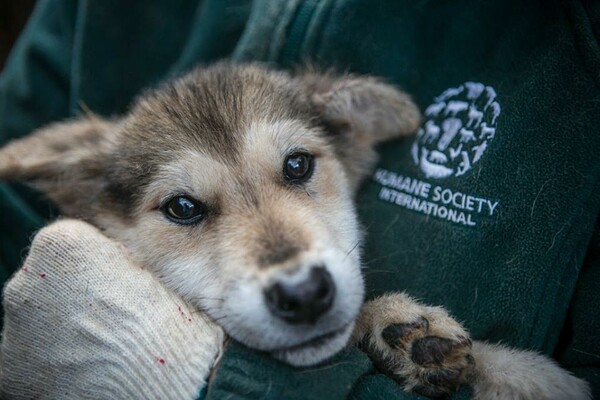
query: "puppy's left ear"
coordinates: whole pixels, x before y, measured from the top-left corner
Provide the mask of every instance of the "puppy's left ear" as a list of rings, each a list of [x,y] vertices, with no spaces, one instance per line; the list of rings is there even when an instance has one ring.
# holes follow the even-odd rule
[[[299,77],[308,86],[311,99],[319,114],[323,125],[332,137],[338,156],[345,167],[353,189],[357,188],[360,183],[371,171],[378,159],[374,147],[379,143],[397,137],[414,133],[420,125],[421,115],[417,106],[408,95],[394,86],[372,77],[345,76],[336,78],[331,76],[308,73]]]

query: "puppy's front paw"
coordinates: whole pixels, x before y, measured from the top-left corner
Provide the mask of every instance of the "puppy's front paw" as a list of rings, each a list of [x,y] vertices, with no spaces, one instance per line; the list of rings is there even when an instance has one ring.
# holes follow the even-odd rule
[[[457,391],[460,384],[466,381],[473,369],[474,360],[471,354],[471,342],[466,331],[441,308],[424,306],[404,294],[390,294],[371,301],[366,304],[358,321],[355,339],[359,339],[361,348],[367,353],[377,368],[400,383],[405,391],[413,391],[429,397],[440,397]]]

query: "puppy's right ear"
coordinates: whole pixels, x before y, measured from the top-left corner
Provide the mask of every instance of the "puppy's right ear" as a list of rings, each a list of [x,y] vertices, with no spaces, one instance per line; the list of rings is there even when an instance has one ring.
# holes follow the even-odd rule
[[[355,76],[351,75],[341,76],[308,72],[297,77],[307,86],[311,101],[319,114],[321,122],[326,128],[336,149],[339,158],[344,166],[353,189],[357,189],[359,184],[371,171],[377,160],[375,145],[393,138],[414,133],[420,124],[421,116],[418,108],[409,95],[394,86],[379,79],[367,76]]]
[[[86,211],[92,204],[98,193],[105,185],[105,175],[108,159],[112,149],[115,123],[93,116],[87,116],[66,122],[52,124],[35,131],[27,137],[10,142],[0,150],[0,179],[11,181],[24,181],[47,195],[66,215],[86,217]]]

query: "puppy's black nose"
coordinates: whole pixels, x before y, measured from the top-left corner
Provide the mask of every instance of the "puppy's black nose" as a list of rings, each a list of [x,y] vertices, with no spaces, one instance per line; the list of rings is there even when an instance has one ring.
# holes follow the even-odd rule
[[[267,305],[273,314],[291,324],[310,323],[314,323],[317,319],[331,308],[335,295],[335,285],[329,272],[323,266],[312,267],[312,268],[307,278],[301,282],[293,283],[289,283],[279,282],[266,289],[264,293]]]

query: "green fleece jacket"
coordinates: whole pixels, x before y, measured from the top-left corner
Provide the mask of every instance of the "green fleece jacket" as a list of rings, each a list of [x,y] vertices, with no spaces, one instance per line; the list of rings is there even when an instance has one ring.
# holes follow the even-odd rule
[[[553,356],[565,367],[591,382],[596,396],[600,396],[600,227],[597,222],[600,205],[600,132],[596,125],[600,118],[600,2],[568,0],[413,1],[405,0],[214,0],[78,1],[41,0],[0,77],[0,144],[25,135],[38,126],[78,114],[81,104],[102,115],[121,114],[141,89],[194,66],[227,57],[239,61],[260,60],[286,69],[307,62],[340,70],[379,75],[411,92],[426,116],[416,137],[382,145],[380,164],[360,192],[358,202],[367,237],[364,257],[369,296],[401,289],[429,303],[445,305],[477,338],[537,350]],[[229,345],[217,372],[200,396],[209,399],[237,398],[294,399],[406,399],[419,397],[401,392],[392,380],[378,373],[364,354],[350,348],[325,365],[306,370],[294,369],[235,343]],[[20,263],[32,233],[54,214],[39,195],[21,186],[0,184],[0,279],[6,280]],[[466,387],[455,398],[469,397]]]

